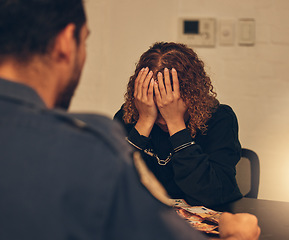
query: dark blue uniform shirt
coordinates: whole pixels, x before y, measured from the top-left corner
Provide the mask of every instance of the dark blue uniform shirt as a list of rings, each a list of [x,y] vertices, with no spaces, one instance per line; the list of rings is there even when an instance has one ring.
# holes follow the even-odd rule
[[[131,149],[124,140],[124,135],[119,125],[104,117],[96,115],[70,114],[60,111],[46,109],[44,103],[34,90],[24,85],[0,79],[0,239],[11,240],[49,240],[68,239],[72,240],[81,239],[138,239],[203,239],[203,235],[195,231],[186,223],[176,215],[172,209],[161,203],[149,193],[139,181],[131,156]]]

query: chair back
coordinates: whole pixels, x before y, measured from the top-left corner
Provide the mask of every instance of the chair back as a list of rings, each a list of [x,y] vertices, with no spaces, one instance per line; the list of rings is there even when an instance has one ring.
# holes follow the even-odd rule
[[[244,197],[253,198],[257,198],[258,196],[259,187],[260,175],[260,167],[259,158],[257,154],[253,151],[249,149],[243,148],[242,147],[242,152],[240,161],[239,162],[236,167],[236,177],[239,188]]]

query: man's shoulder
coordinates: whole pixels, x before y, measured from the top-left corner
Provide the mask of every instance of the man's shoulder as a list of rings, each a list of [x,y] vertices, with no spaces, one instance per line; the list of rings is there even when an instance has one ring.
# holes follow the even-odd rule
[[[110,135],[123,134],[123,130],[119,123],[116,122],[106,116],[98,114],[86,113],[69,113],[64,111],[58,110],[48,110],[48,114],[52,118],[50,122],[56,121],[60,125],[67,125],[71,127],[71,130],[77,130],[80,134],[82,129],[84,134],[84,132],[90,133],[90,131],[96,134],[97,133],[100,135]]]
[[[114,121],[106,116],[98,114],[75,113],[71,113],[58,109],[52,109],[30,108],[25,109],[21,108],[23,110],[20,110],[8,117],[6,122],[10,120],[9,125],[19,132],[23,132],[29,135],[38,146],[39,143],[35,139],[39,138],[46,142],[54,149],[58,151],[67,152],[74,146],[79,145],[79,149],[73,149],[76,151],[80,151],[80,149],[88,149],[94,155],[102,152],[102,155],[107,152],[119,156],[118,158],[124,157],[125,155],[130,154],[131,149],[125,140],[125,135],[123,129],[118,122]],[[102,150],[98,148],[103,145]],[[57,148],[63,146],[59,149]]]
[[[104,115],[97,114],[79,113],[68,113],[67,116],[73,119],[75,119],[79,121],[79,123],[87,124],[89,127],[93,127],[93,128],[105,131],[109,131],[117,129],[121,130],[120,126],[114,121],[108,117]]]
[[[106,116],[98,114],[76,113],[56,113],[60,118],[63,117],[63,121],[70,125],[75,129],[71,131],[74,131],[81,139],[81,136],[89,136],[93,144],[95,138],[96,141],[102,141],[107,143],[111,148],[111,150],[114,150],[118,152],[126,152],[131,150],[125,140],[125,136],[124,131],[122,127],[118,122],[113,120]]]

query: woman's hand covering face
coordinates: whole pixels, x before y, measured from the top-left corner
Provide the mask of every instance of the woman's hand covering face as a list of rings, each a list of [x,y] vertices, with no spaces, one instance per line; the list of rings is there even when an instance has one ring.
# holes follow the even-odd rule
[[[171,82],[169,71],[166,67],[164,70],[164,76],[160,71],[157,76],[158,80],[154,85],[154,90],[156,103],[159,110],[168,127],[170,134],[171,135],[178,131],[179,131],[185,128],[184,116],[187,110],[187,107],[183,100],[181,99],[179,87],[179,82],[177,72],[174,68],[171,71],[172,75],[172,79],[173,85]]]
[[[164,76],[160,71],[157,76],[158,81],[153,80],[153,72],[146,68],[140,71],[135,81],[134,96],[134,102],[139,114],[139,118],[135,127],[141,135],[148,136],[154,124],[160,116],[158,118],[158,109],[168,128],[170,135],[185,128],[184,117],[187,108],[180,96],[179,86],[179,82],[176,69],[171,69],[173,86],[171,85],[171,81],[169,71],[166,67],[164,70]]]
[[[154,79],[152,77],[153,73],[148,67],[143,69],[139,72],[137,77],[135,81],[134,96],[134,103],[137,109],[139,116],[138,121],[135,127],[141,135],[149,136],[151,130],[156,120],[158,113],[156,105],[154,101],[153,92]]]
[[[154,73],[147,68],[145,68],[140,71],[135,81],[134,97],[135,101],[134,102],[139,114],[139,118],[144,118],[148,121],[152,121],[154,123],[157,117],[157,108],[154,101],[153,95],[153,91],[154,79],[152,78],[153,74]]]

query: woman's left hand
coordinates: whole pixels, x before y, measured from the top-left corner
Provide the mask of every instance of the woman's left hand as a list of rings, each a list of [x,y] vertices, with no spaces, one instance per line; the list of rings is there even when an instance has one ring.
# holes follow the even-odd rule
[[[172,89],[169,71],[166,67],[164,70],[164,76],[160,71],[157,76],[158,80],[159,81],[154,83],[154,88],[156,103],[160,112],[162,116],[166,122],[170,135],[172,135],[177,132],[181,130],[186,128],[185,122],[184,120],[184,116],[187,110],[187,106],[180,96],[179,83],[177,72],[174,68],[171,70],[173,83],[173,89]]]

